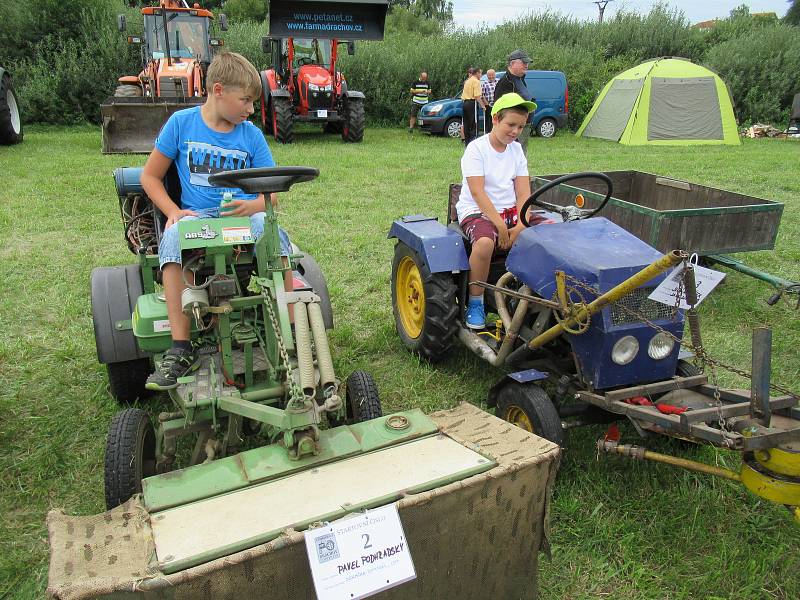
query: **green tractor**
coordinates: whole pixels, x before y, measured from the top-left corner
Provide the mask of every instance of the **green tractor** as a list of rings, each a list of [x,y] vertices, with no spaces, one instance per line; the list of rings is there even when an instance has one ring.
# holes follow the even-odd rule
[[[215,461],[267,441],[262,457],[277,460],[281,469],[291,470],[293,462],[326,460],[353,453],[354,436],[341,436],[340,427],[320,430],[326,419],[330,426],[366,421],[383,416],[377,389],[371,375],[357,370],[342,384],[335,374],[326,333],[334,325],[325,279],[314,259],[295,248],[288,267],[281,258],[276,215],[268,202],[264,235],[257,241],[252,240],[249,217],[204,218],[179,223],[183,271],[195,275],[182,296],[183,308],[192,321],[192,339],[201,357],[199,368],[169,392],[173,410],[159,413],[155,429],[144,409],[127,406],[113,418],[107,440],[105,467],[105,501],[109,510],[144,490],[150,505],[174,504],[176,496],[208,495],[202,484],[187,485],[172,469]],[[142,191],[139,181],[141,169],[118,169],[115,174],[128,247],[139,256],[139,264],[95,269],[92,274],[92,307],[98,358],[107,365],[111,392],[123,404],[145,397],[144,380],[172,343],[164,298],[157,288],[158,268],[157,250],[163,219]],[[239,188],[250,194],[288,191],[293,184],[313,180],[319,171],[305,167],[243,169],[212,175],[212,184]],[[294,291],[285,291],[284,271],[294,269]],[[181,197],[170,174],[164,182],[173,197]],[[193,448],[179,445],[180,438],[194,437]],[[218,481],[211,484],[216,493],[226,484]],[[294,324],[290,323],[290,304],[294,313]]]

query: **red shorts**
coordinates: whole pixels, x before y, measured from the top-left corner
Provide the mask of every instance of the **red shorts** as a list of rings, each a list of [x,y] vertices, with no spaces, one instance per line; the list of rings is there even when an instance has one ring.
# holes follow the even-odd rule
[[[471,244],[475,244],[475,242],[481,238],[490,238],[496,245],[498,237],[498,231],[494,224],[482,213],[475,213],[464,218],[460,223],[462,230],[467,236]],[[517,225],[517,212],[516,207],[512,207],[500,212],[500,214],[509,230]]]

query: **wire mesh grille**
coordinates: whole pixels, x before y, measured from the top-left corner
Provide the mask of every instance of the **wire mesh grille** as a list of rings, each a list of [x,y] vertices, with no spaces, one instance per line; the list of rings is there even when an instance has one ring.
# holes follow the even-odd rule
[[[611,315],[613,326],[629,323],[640,322],[643,318],[651,321],[669,319],[673,318],[673,308],[665,304],[648,299],[654,288],[650,287],[642,287],[625,296],[611,305]]]

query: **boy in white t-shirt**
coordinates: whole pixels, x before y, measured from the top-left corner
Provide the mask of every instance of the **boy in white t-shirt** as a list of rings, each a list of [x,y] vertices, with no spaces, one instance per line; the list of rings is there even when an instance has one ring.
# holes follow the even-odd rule
[[[535,110],[537,104],[525,100],[517,93],[507,93],[495,102],[491,112],[493,127],[491,132],[477,139],[468,145],[461,160],[461,167],[463,178],[460,196],[456,206],[460,226],[471,242],[470,267],[470,281],[486,281],[492,257],[496,250],[505,251],[509,249],[524,226],[518,222],[517,213],[531,193],[527,161],[520,144],[515,142],[527,123],[529,113]],[[470,287],[465,321],[468,328],[481,329],[485,327],[485,313],[483,299],[484,288],[473,283]]]

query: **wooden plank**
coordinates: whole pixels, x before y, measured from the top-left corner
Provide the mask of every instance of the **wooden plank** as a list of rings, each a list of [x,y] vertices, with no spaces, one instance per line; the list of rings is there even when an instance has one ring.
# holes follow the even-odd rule
[[[708,380],[706,375],[701,374],[687,377],[677,377],[670,380],[626,388],[610,391],[605,394],[605,398],[609,401],[615,401],[622,400],[633,397],[669,391],[677,389],[684,389],[696,387],[706,383]]]

